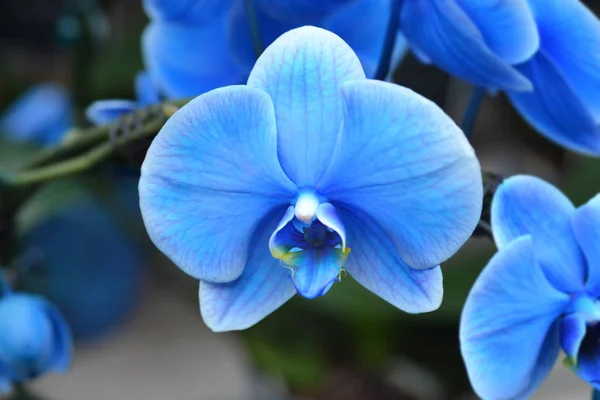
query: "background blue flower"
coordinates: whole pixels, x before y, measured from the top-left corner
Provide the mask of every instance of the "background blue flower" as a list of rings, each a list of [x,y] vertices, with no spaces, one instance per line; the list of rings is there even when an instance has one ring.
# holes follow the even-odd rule
[[[44,295],[59,308],[69,323],[76,339],[88,339],[103,335],[130,316],[138,303],[144,283],[144,273],[142,257],[136,245],[121,231],[111,215],[100,207],[96,200],[90,197],[78,198],[77,203],[63,207],[44,218],[39,219],[24,235],[21,242],[24,254],[34,258],[32,267],[22,277],[19,284],[23,289]]]
[[[309,298],[322,295],[338,280],[342,265],[364,286],[401,309],[411,312],[431,311],[439,306],[442,295],[440,263],[452,255],[471,234],[480,216],[482,190],[479,164],[462,132],[436,105],[409,90],[392,84],[366,79],[359,60],[349,46],[333,33],[314,27],[303,27],[287,32],[266,49],[251,72],[247,86],[228,86],[199,96],[174,115],[157,136],[147,154],[140,182],[140,205],[148,233],[156,245],[184,271],[200,280],[200,301],[202,316],[209,327],[216,331],[244,329],[261,320],[297,293]]]
[[[430,62],[462,79],[492,91],[503,90],[520,113],[536,130],[560,145],[575,151],[596,155],[600,154],[600,124],[598,103],[600,98],[600,57],[587,49],[600,46],[600,21],[578,0],[568,0],[561,2],[538,0],[512,0],[503,2],[502,7],[473,0],[411,0],[403,3],[401,29],[415,53],[424,62]]]
[[[70,367],[72,349],[71,334],[68,326],[63,317],[56,308],[42,297],[25,293],[4,292],[0,298],[0,394],[9,392],[13,383],[22,383],[40,376],[50,371],[65,372]]]
[[[580,376],[596,387],[600,373],[600,351],[597,325],[600,320],[600,247],[600,197],[597,196],[578,209],[555,187],[537,178],[526,176],[515,176],[505,181],[495,194],[492,205],[492,226],[495,240],[499,250],[480,275],[470,293],[463,311],[460,330],[461,349],[473,388],[482,398],[499,399],[526,398],[535,391],[550,371],[561,347],[568,356],[567,362]]]
[[[68,91],[62,86],[56,83],[45,83],[33,87],[9,105],[0,117],[0,130],[5,138],[15,141],[24,142],[34,142],[46,146],[54,145],[61,141],[66,133],[73,125],[73,106]]]

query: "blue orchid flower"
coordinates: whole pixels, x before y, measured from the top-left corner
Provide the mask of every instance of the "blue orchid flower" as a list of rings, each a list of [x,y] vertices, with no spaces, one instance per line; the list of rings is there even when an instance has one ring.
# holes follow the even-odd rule
[[[69,94],[64,87],[56,83],[46,83],[35,86],[26,92],[6,109],[0,119],[0,130],[6,139],[21,142],[35,142],[41,145],[48,146],[54,145],[61,141],[65,134],[73,125],[72,104]]]
[[[540,0],[528,0],[534,15],[541,39],[539,51],[530,59],[515,67],[534,84],[533,92],[508,92],[509,98],[521,114],[532,126],[557,144],[576,151],[596,156],[600,155],[600,56],[593,49],[600,47],[600,20],[578,0],[569,0],[562,2],[556,2]]]
[[[72,341],[69,328],[64,318],[54,306],[43,298],[39,296],[7,290],[8,286],[4,285],[4,290],[0,299],[0,394],[9,392],[13,383],[20,383],[28,381],[52,371],[61,373],[66,371],[70,365],[72,353]]]
[[[515,176],[507,180],[500,186],[493,199],[491,212],[493,235],[499,251],[490,261],[475,283],[466,301],[460,324],[461,350],[472,385],[479,396],[485,399],[516,399],[526,398],[533,393],[550,372],[561,347],[567,355],[566,363],[581,377],[598,389],[600,385],[600,301],[600,194],[578,209],[557,189],[541,179],[528,176]]]
[[[32,270],[23,274],[18,283],[28,291],[44,295],[59,308],[69,323],[75,339],[93,339],[109,332],[131,315],[137,306],[143,287],[144,276],[142,260],[138,250],[129,238],[123,234],[109,214],[102,209],[92,197],[81,197],[76,206],[64,207],[51,215],[38,221],[21,237],[21,243],[26,255],[32,255],[34,259]]]
[[[136,101],[120,99],[99,100],[94,102],[87,107],[85,111],[86,118],[95,125],[109,124],[117,120],[124,115],[134,112],[136,109],[146,107],[160,102],[160,95],[153,81],[147,72],[139,72],[135,80]]]
[[[153,79],[169,98],[196,96],[216,88],[245,82],[256,60],[255,51],[245,2],[241,0],[223,2],[229,8],[216,10],[210,19],[201,19],[176,16],[187,14],[182,10],[188,10],[191,16],[200,8],[196,3],[182,0],[174,3],[155,1],[151,14],[153,21],[147,28],[143,37],[143,51],[145,64]],[[285,32],[308,23],[333,31],[345,39],[358,55],[368,77],[374,77],[383,49],[386,26],[390,11],[390,0],[327,1],[320,2],[308,1],[257,2],[254,12],[256,16],[262,44],[267,46]],[[406,44],[399,32],[394,52],[392,65],[397,65],[406,51]],[[294,10],[294,18],[284,17],[277,10]],[[208,15],[214,9],[209,6],[205,11]]]
[[[491,91],[504,90],[517,110],[538,131],[561,146],[583,153],[600,155],[600,56],[590,50],[600,46],[600,21],[578,0],[568,0],[561,2],[541,0],[505,0],[500,8],[494,3],[475,0],[407,0],[402,7],[401,28],[414,52],[422,61],[434,64],[455,76]]]
[[[214,331],[245,329],[260,321],[297,293],[310,299],[325,294],[346,270],[362,285],[397,307],[413,314],[437,309],[442,299],[442,274],[438,264],[450,257],[472,234],[481,213],[482,187],[479,163],[460,129],[433,103],[411,91],[393,84],[366,79],[362,66],[351,48],[337,35],[316,27],[302,27],[285,33],[268,47],[257,61],[246,85],[225,87],[203,94],[174,114],[155,138],[143,164],[139,187],[141,212],[150,238],[181,270],[200,280],[200,307],[205,323]]]

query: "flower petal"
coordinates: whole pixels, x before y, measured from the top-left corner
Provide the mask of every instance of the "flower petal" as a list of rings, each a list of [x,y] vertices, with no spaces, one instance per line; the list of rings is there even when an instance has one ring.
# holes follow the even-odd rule
[[[524,235],[531,235],[535,248],[536,258],[542,265],[549,282],[561,290],[568,292],[577,292],[583,289],[586,272],[585,262],[573,233],[570,220],[576,209],[569,200],[554,186],[536,177],[520,175],[511,177],[503,182],[497,190],[492,201],[491,218],[493,233],[496,244],[500,249],[517,238]]]
[[[155,84],[149,74],[145,71],[144,71],[137,74],[135,80],[135,85],[136,99],[138,103],[141,107],[145,107],[150,105],[155,104],[160,102],[160,96],[157,89]]]
[[[554,142],[571,150],[594,155],[600,154],[600,127],[588,109],[559,70],[557,65],[548,58],[544,52],[540,52],[526,62],[515,67],[520,71],[533,83],[534,91],[525,93],[508,92],[509,99],[528,123],[541,133]]]
[[[248,86],[262,89],[270,95],[275,106],[278,135],[278,156],[284,171],[298,186],[313,186],[323,174],[328,166],[335,147],[342,120],[342,108],[340,88],[343,83],[352,80],[363,79],[365,75],[358,59],[350,47],[336,35],[323,29],[307,26],[287,32],[268,47],[258,60],[248,79]]]
[[[546,279],[542,270],[535,260],[531,237],[525,236],[513,241],[503,248],[492,258],[475,283],[467,299],[460,322],[460,334],[461,350],[470,380],[477,394],[483,398],[521,398],[525,392],[533,390],[550,370],[558,353],[558,337],[553,324],[568,303],[569,297],[553,288]]]
[[[10,379],[6,376],[4,375],[3,371],[5,367],[4,368],[0,362],[0,394],[9,394],[12,388],[12,385]]]
[[[143,0],[143,7],[150,18],[157,20],[170,21],[182,24],[199,24],[208,22],[219,17],[230,7],[233,0]]]
[[[587,290],[597,296],[600,296],[600,195],[597,195],[587,203],[579,208],[572,216],[571,224],[576,238],[584,254],[587,261],[588,269],[586,285]]]
[[[341,240],[341,245],[344,250],[347,244],[346,237],[346,231],[342,221],[335,208],[331,203],[321,203],[317,209],[316,215],[318,220],[324,225],[329,228],[336,232]]]
[[[99,100],[94,102],[86,108],[85,113],[87,120],[96,125],[100,125],[109,124],[115,121],[125,114],[129,114],[137,109],[137,103],[129,100],[112,99],[110,100]]]
[[[352,251],[345,264],[346,270],[363,286],[391,304],[406,312],[413,313],[421,313],[436,310],[440,305],[443,297],[442,274],[440,267],[435,267],[424,270],[416,270],[408,266],[400,257],[388,235],[377,223],[368,217],[349,211],[342,211],[342,218],[347,229]]]
[[[284,256],[281,260],[282,264],[290,269],[292,282],[298,293],[305,298],[312,299],[326,294],[335,282],[340,282],[340,272],[351,250],[346,247],[345,249],[323,246],[321,247],[308,247],[305,249],[293,249]]]
[[[277,309],[292,297],[297,292],[289,280],[289,271],[280,265],[280,261],[270,256],[268,244],[271,233],[275,228],[284,209],[279,208],[268,216],[259,226],[252,239],[248,261],[242,275],[236,281],[218,284],[201,281],[199,294],[202,317],[209,328],[216,332],[245,329],[255,324]]]
[[[528,0],[533,10],[540,34],[542,49],[545,55],[554,61],[577,95],[590,110],[594,116],[596,120],[600,120],[600,54],[596,51],[589,50],[600,48],[600,20],[580,1],[566,1]]]
[[[303,235],[294,227],[293,223],[289,223],[294,219],[294,206],[289,206],[284,215],[269,239],[269,246],[271,254],[275,259],[280,259],[294,247],[302,248],[308,247]]]
[[[274,18],[285,21],[301,24],[314,23],[314,21],[323,17],[334,10],[338,7],[353,0],[322,0],[318,1],[312,0],[256,0],[257,5]]]
[[[73,126],[72,105],[70,97],[66,89],[61,85],[54,83],[47,83],[38,85],[27,91],[11,104],[0,117],[0,129],[7,139],[17,141],[26,141],[45,146],[57,144],[62,140],[68,130]]]
[[[357,0],[342,6],[324,20],[323,27],[337,34],[345,40],[355,52],[360,60],[367,77],[373,78],[378,68],[385,40],[391,8],[390,0]],[[407,52],[407,45],[403,35],[399,33],[396,42],[396,46],[393,52],[391,72]]]
[[[531,86],[527,79],[488,48],[481,33],[466,13],[462,11],[455,1],[447,0],[414,0],[404,2],[402,13],[401,26],[402,31],[407,38],[410,44],[414,43],[418,49],[439,67],[460,78],[479,86],[495,89],[522,91],[530,90]]]
[[[240,68],[239,64],[233,60],[226,42],[226,18],[217,18],[204,25],[186,25],[174,23],[154,22],[147,26],[142,38],[142,45],[144,61],[149,74],[160,90],[169,98],[196,96],[213,89],[224,86],[243,83],[249,71]]]
[[[500,2],[473,0],[456,0],[457,4],[473,22],[479,30],[487,46],[491,51],[510,64],[520,63],[528,59],[538,50],[540,43],[536,22],[527,1],[521,0],[504,0]]]
[[[579,349],[586,333],[586,322],[582,315],[576,313],[570,314],[564,317],[560,321],[560,339],[562,348],[569,358],[576,360]]]
[[[275,121],[272,104],[268,96],[261,91],[243,86],[232,86],[215,90],[200,96],[185,106],[169,119],[150,147],[143,165],[139,188],[141,210],[148,233],[158,248],[169,257],[185,272],[199,279],[215,282],[229,282],[239,277],[247,260],[249,243],[258,223],[275,205],[290,204],[296,189],[282,171],[277,161]]]
[[[404,261],[414,268],[428,268],[436,266],[456,252],[472,233],[479,219],[482,205],[482,188],[480,167],[472,149],[462,132],[447,115],[432,102],[405,88],[385,82],[367,80],[345,84],[342,91],[344,103],[344,124],[330,168],[316,188],[335,205],[344,204],[373,218],[392,239]]]

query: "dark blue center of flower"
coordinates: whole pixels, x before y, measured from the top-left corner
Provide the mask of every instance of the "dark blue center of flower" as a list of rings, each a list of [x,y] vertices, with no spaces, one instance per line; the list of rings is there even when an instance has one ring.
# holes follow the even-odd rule
[[[323,224],[317,220],[312,223],[310,227],[302,227],[305,242],[312,247],[321,247],[326,245],[332,247],[334,247],[342,243],[339,235],[328,228]]]

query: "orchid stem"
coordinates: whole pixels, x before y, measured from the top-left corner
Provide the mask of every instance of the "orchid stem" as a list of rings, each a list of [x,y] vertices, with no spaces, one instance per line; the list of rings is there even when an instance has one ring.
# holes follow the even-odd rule
[[[386,80],[389,74],[397,36],[400,25],[400,14],[403,2],[403,0],[392,0],[390,4],[390,14],[387,27],[386,35],[380,60],[375,76],[375,80]]]
[[[246,0],[244,2],[251,33],[253,46],[256,58],[258,59],[264,50],[264,48],[261,37],[260,32],[256,11],[254,0]]]
[[[473,87],[470,100],[464,115],[461,127],[467,139],[470,139],[481,105],[486,93],[485,89],[481,87]]]

